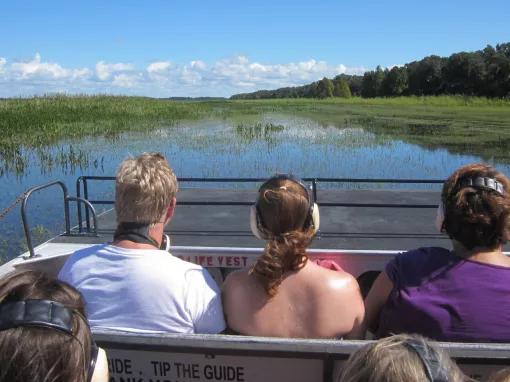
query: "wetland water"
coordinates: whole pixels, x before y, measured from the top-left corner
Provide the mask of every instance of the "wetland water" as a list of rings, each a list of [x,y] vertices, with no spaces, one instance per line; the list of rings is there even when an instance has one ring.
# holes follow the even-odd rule
[[[69,188],[71,194],[75,194],[75,179],[81,175],[114,175],[118,165],[125,157],[147,151],[160,151],[167,156],[178,177],[267,177],[276,172],[292,173],[302,177],[411,178],[444,178],[459,166],[484,159],[477,156],[452,153],[444,149],[429,149],[381,134],[370,132],[360,122],[350,125],[319,122],[315,119],[281,114],[266,113],[255,117],[185,121],[169,126],[161,126],[150,131],[121,133],[113,138],[91,137],[78,140],[64,140],[44,148],[33,149],[23,148],[21,153],[22,163],[11,163],[6,157],[0,157],[1,174],[0,179],[0,211],[7,207],[15,198],[29,187],[55,180],[63,180]],[[30,218],[35,241],[41,241],[63,230],[63,218],[60,195],[54,190],[47,190],[34,197],[30,205]],[[25,248],[18,206],[0,221],[0,255],[6,260],[18,255]],[[96,198],[113,197],[113,181],[94,187]],[[495,166],[510,175],[510,166],[496,161]]]

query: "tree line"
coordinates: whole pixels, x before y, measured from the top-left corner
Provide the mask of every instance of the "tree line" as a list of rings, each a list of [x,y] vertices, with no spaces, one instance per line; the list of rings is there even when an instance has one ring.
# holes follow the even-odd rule
[[[455,53],[446,58],[435,55],[427,56],[421,60],[385,69],[379,66],[374,70],[365,72],[363,76],[341,74],[332,79],[326,78],[303,86],[282,88],[274,90],[263,90],[250,93],[236,94],[230,99],[302,98],[319,98],[360,96],[366,98],[417,95],[459,95],[510,98],[510,42],[494,46],[488,45],[485,49],[472,52],[465,52]]]

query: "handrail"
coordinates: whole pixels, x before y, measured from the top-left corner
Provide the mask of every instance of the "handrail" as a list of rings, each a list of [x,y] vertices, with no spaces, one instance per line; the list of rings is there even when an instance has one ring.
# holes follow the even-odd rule
[[[85,204],[87,208],[86,207],[87,215],[88,215],[89,208],[92,212],[92,215],[94,227],[92,233],[96,235],[98,234],[97,228],[98,226],[97,219],[97,215],[94,207],[92,203],[89,201],[83,198],[79,197],[68,197],[69,202],[70,201],[76,201],[78,205],[82,205],[79,203],[81,203]],[[79,233],[82,233],[82,223],[80,219],[78,224],[79,228]],[[88,229],[89,233],[90,231],[90,226]]]
[[[33,258],[35,254],[30,231],[27,214],[27,206],[28,200],[34,192],[54,186],[59,186],[63,193],[65,228],[65,235],[71,235],[69,201],[75,201],[79,204],[84,203],[88,208],[85,210],[91,209],[94,223],[94,232],[97,236],[97,216],[93,204],[86,200],[80,197],[69,196],[67,187],[63,181],[54,181],[45,184],[33,187],[26,192],[23,199],[21,207],[21,216],[26,239],[29,252],[30,252],[29,258]]]
[[[437,208],[437,204],[431,205],[418,205],[383,203],[319,203],[317,191],[319,183],[377,183],[400,184],[442,184],[445,180],[437,179],[394,179],[372,178],[340,178],[317,177],[313,178],[301,178],[306,182],[311,182],[311,189],[315,200],[319,205],[331,207],[374,207],[379,208],[383,207],[406,208]],[[181,177],[178,182],[218,183],[253,183],[266,181],[268,178],[247,178],[243,177],[237,178],[222,177],[218,178],[205,178]],[[88,180],[115,180],[114,176],[81,176],[76,180],[77,195],[81,197],[81,191],[83,186],[84,198],[88,200],[93,204],[109,205],[114,204],[114,200],[90,200],[88,196]],[[208,205],[223,206],[227,205],[238,206],[251,205],[253,202],[217,202],[197,201],[187,202],[185,201],[178,203],[182,205]],[[78,206],[78,217],[81,222],[81,206]],[[89,220],[88,215],[86,215],[87,225]]]
[[[68,234],[70,233],[69,203],[68,199],[68,191],[66,185],[61,181],[56,181],[48,183],[38,186],[36,186],[28,190],[24,196],[21,208],[21,216],[23,225],[28,248],[30,254],[30,258],[34,257],[35,255],[31,237],[30,230],[28,223],[28,218],[26,214],[27,203],[29,198],[34,192],[39,191],[43,189],[58,185],[62,189],[63,193],[64,208],[65,224],[65,233]]]

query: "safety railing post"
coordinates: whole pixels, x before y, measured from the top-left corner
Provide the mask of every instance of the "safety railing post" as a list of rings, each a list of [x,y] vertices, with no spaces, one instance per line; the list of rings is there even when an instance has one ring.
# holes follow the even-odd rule
[[[77,203],[77,208],[78,228],[78,233],[82,233],[83,228],[82,221],[82,212],[81,203]],[[81,181],[82,177],[78,177],[76,181],[76,194],[78,198],[81,198]]]
[[[69,199],[67,187],[62,181],[55,181],[43,185],[34,187],[26,192],[21,206],[21,216],[26,239],[29,252],[30,252],[30,257],[34,257],[35,254],[31,238],[30,229],[26,210],[28,200],[33,193],[40,190],[56,185],[60,186],[63,192],[64,202],[64,206],[65,224],[66,234],[70,234]]]
[[[83,179],[84,195],[84,199],[87,200],[89,199],[88,194],[88,188],[87,179],[85,176]],[[85,209],[86,226],[88,232],[89,230],[90,232],[90,220],[89,211],[86,207]]]

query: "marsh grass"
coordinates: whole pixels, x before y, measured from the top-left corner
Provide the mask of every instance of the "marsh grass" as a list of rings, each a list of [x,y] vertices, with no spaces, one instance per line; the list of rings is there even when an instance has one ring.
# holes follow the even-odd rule
[[[25,99],[0,99],[0,176],[7,172],[23,174],[35,151],[37,160],[46,168],[57,165],[64,169],[99,165],[99,159],[74,149],[73,142],[78,142],[86,137],[105,137],[114,141],[121,134],[128,131],[142,131],[153,132],[159,129],[183,125],[188,121],[203,119],[230,120],[234,121],[239,138],[246,140],[272,135],[274,128],[260,121],[262,115],[272,113],[301,116],[326,124],[332,124],[340,128],[359,127],[390,138],[399,139],[429,147],[443,147],[454,152],[478,155],[510,162],[510,100],[452,96],[424,97],[325,99],[327,100],[305,99],[178,101],[137,97],[109,96],[64,96],[60,95]],[[46,148],[63,140],[71,143],[50,152]]]

